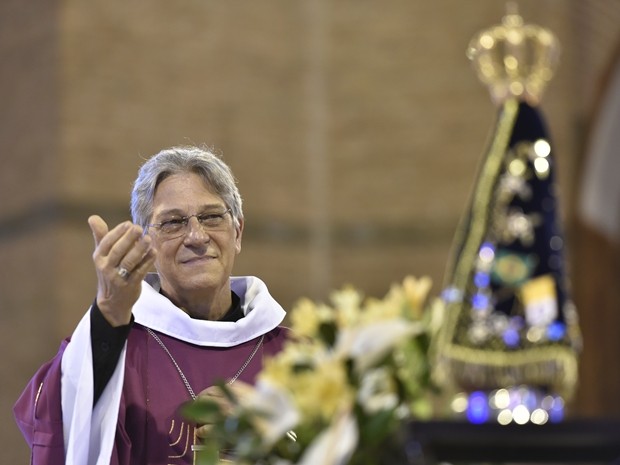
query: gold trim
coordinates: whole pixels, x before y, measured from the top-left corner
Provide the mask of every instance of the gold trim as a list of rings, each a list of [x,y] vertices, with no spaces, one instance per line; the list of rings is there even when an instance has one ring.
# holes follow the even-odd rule
[[[513,127],[517,117],[519,105],[515,99],[505,101],[493,137],[479,175],[480,181],[474,191],[472,198],[472,213],[466,217],[466,221],[459,226],[451,255],[453,259],[447,274],[446,286],[454,286],[462,291],[466,288],[468,272],[471,268],[484,234],[484,227],[488,221],[488,215],[487,206],[491,199],[493,191],[493,183],[489,180],[489,176],[495,176],[501,167],[502,158],[508,146]],[[458,312],[450,311],[450,305],[443,314],[446,318],[446,326],[439,332],[438,339],[439,347],[447,345],[449,336],[453,334],[457,322]],[[458,254],[455,248],[459,246],[468,232],[467,240]]]
[[[477,252],[477,248],[484,235],[484,226],[488,221],[488,214],[487,207],[493,195],[494,182],[488,180],[491,175],[494,180],[501,167],[502,159],[507,149],[512,131],[518,114],[519,102],[513,98],[504,103],[494,131],[494,136],[491,141],[478,176],[479,181],[476,185],[470,199],[472,214],[464,217],[457,228],[456,234],[453,243],[451,257],[447,270],[445,286],[458,285],[455,281],[455,276],[461,276],[463,269],[470,269]],[[477,241],[473,241],[471,228],[476,225]],[[460,251],[457,250],[464,241],[465,236],[470,238]],[[469,260],[466,267],[463,261],[463,256],[469,256]]]
[[[482,388],[486,387],[491,388],[504,387],[511,384],[522,384],[511,380],[525,378],[541,386],[551,387],[567,400],[573,396],[578,379],[578,366],[576,354],[568,347],[552,347],[531,349],[514,352],[489,352],[477,349],[450,345],[441,356],[449,368],[449,379],[454,382],[459,381],[463,384],[473,384],[473,379],[477,377],[477,384]]]
[[[171,421],[171,427],[168,434],[171,435],[174,429],[175,424],[175,420],[173,418]]]
[[[494,188],[497,176],[501,169],[503,158],[507,150],[511,134],[518,114],[519,104],[517,100],[511,99],[504,103],[495,137],[492,143],[487,157],[481,171],[479,181],[474,195],[471,215],[469,233],[456,269],[454,279],[454,285],[460,289],[465,289],[472,265],[485,232],[489,214],[488,208],[493,197]]]
[[[39,386],[35,397],[34,404],[34,409],[33,409],[35,417],[36,419],[36,411],[38,403],[42,389],[44,383],[42,381]]]
[[[184,424],[182,421],[180,429],[179,436],[175,442],[169,444],[170,446],[174,446],[178,444],[181,440],[183,435]],[[172,430],[171,431],[169,434],[171,434]]]
[[[169,459],[173,459],[180,458],[184,457],[187,453],[189,446],[190,429],[190,425],[188,423],[187,428],[187,433],[185,441],[185,447],[183,451],[180,455],[172,456],[168,456]],[[181,435],[183,435],[183,428],[181,428]],[[171,445],[175,445],[179,442],[178,441],[173,444]]]

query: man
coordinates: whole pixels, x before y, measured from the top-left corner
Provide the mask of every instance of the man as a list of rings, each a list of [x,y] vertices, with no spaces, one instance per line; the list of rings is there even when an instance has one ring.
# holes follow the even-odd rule
[[[244,223],[241,198],[230,170],[218,157],[197,147],[177,147],[159,152],[141,167],[132,192],[131,210],[133,222],[124,222],[110,230],[102,218],[92,215],[88,221],[95,240],[93,259],[98,281],[96,299],[69,340],[64,341],[56,357],[39,369],[14,407],[17,422],[31,448],[33,464],[185,464],[194,462],[193,447],[197,441],[197,428],[179,415],[180,406],[200,395],[215,395],[213,384],[222,379],[233,387],[235,382],[252,382],[262,366],[263,356],[279,351],[287,332],[280,326],[285,312],[269,294],[263,282],[253,277],[231,277],[235,257],[240,251]],[[153,265],[157,272],[149,273]]]

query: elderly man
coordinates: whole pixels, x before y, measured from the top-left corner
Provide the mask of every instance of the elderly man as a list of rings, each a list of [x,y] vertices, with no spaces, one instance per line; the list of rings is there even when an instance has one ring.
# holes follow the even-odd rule
[[[252,382],[262,366],[263,356],[279,351],[287,333],[280,325],[286,313],[269,294],[264,283],[255,277],[231,277],[235,257],[240,251],[244,223],[241,198],[230,170],[220,159],[208,151],[195,147],[177,147],[159,152],[141,167],[132,192],[131,210],[133,222],[124,222],[110,230],[102,218],[93,215],[88,220],[96,245],[93,257],[98,283],[96,299],[69,339],[63,342],[57,356],[40,368],[16,404],[15,413],[18,424],[31,448],[33,464],[193,464],[197,428],[181,416],[178,407],[200,395],[216,395],[208,388],[221,379],[234,387],[235,381]]]

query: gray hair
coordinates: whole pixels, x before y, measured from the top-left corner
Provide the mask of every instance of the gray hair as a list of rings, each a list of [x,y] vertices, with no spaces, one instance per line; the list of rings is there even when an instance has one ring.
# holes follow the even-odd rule
[[[146,228],[150,222],[153,212],[153,201],[157,187],[162,181],[171,175],[185,173],[194,173],[199,175],[204,181],[207,187],[222,198],[227,207],[231,209],[231,213],[235,224],[238,228],[240,219],[243,219],[242,200],[231,170],[220,158],[208,150],[193,146],[179,146],[164,149],[146,161],[139,170],[137,178],[134,183],[131,198],[131,214],[134,223]]]

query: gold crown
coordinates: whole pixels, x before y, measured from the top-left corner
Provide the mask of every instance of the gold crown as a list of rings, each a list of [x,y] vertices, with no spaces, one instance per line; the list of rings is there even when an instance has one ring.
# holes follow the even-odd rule
[[[549,30],[536,25],[524,24],[522,18],[517,12],[515,4],[509,4],[501,24],[482,31],[472,39],[468,47],[467,56],[473,63],[480,80],[488,86],[492,99],[498,103],[513,97],[524,100],[533,105],[538,104],[547,83],[551,78],[559,60],[560,48],[558,40]]]

